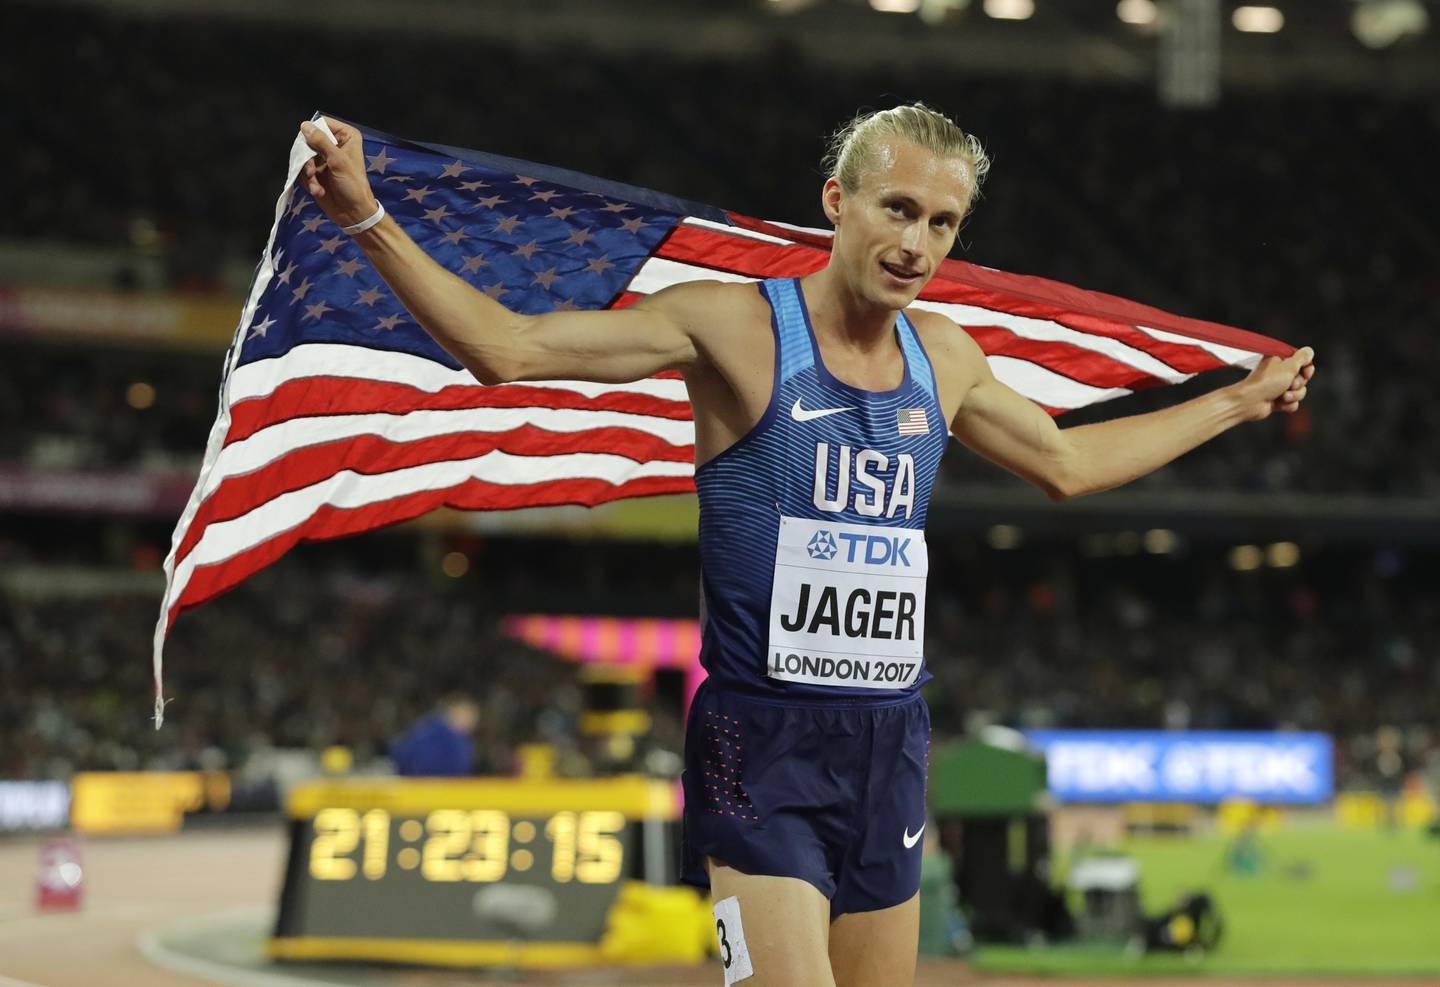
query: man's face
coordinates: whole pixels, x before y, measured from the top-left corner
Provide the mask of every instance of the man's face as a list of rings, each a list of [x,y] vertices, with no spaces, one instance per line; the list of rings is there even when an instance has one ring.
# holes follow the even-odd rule
[[[862,176],[859,190],[848,195],[833,178],[826,183],[823,194],[824,208],[837,229],[832,255],[842,264],[850,286],[859,296],[881,306],[897,310],[911,304],[950,251],[969,202],[972,184],[969,168],[961,157],[943,157],[908,141],[894,138],[879,145],[876,166]]]

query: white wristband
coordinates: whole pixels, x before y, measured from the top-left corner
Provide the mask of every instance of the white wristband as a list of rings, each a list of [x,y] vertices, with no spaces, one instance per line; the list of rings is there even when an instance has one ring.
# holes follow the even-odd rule
[[[366,219],[356,224],[342,228],[342,233],[352,236],[365,232],[379,223],[385,216],[384,205],[377,203],[376,211]]]

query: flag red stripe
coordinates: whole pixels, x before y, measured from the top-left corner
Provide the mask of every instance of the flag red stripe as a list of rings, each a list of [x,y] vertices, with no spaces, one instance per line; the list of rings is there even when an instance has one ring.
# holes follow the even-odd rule
[[[828,261],[828,252],[805,246],[774,244],[701,228],[679,226],[657,251],[656,256],[679,262],[756,278],[795,277],[807,275],[823,268]]]
[[[1050,305],[999,295],[993,292],[976,289],[967,289],[960,292],[946,292],[951,296],[942,300],[1005,311],[1018,316],[1048,320],[1086,334],[1114,339],[1154,357],[1181,373],[1194,374],[1224,367],[1227,363],[1196,344],[1185,344],[1158,339],[1134,327],[1101,317],[1079,312],[1062,310]]]
[[[624,498],[695,492],[692,478],[686,477],[643,477],[618,485],[595,479],[578,479],[523,485],[500,485],[474,480],[446,489],[413,493],[360,508],[344,509],[326,505],[300,525],[219,563],[197,567],[167,615],[167,632],[180,612],[212,599],[278,559],[298,542],[328,540],[408,520],[443,506],[466,510],[501,510],[542,506],[573,505],[592,506]]]
[[[617,390],[588,397],[577,392],[535,384],[497,385],[453,385],[431,393],[404,384],[348,378],[313,377],[287,380],[269,394],[247,399],[234,405],[226,445],[247,438],[266,427],[303,417],[380,413],[399,414],[422,410],[449,410],[532,407],[569,410],[618,412],[675,420],[692,420],[690,403]]]
[[[508,431],[493,433],[469,431],[398,443],[371,434],[294,449],[255,471],[226,478],[200,506],[176,552],[176,564],[187,557],[209,524],[237,518],[281,495],[310,486],[344,469],[373,476],[433,462],[469,459],[497,450],[514,455],[537,456],[589,453],[621,455],[640,463],[652,461],[693,462],[693,445],[676,446],[643,431],[614,427],[595,428],[573,433],[556,433],[528,425]]]
[[[988,356],[1005,356],[1030,362],[1057,374],[1087,385],[1099,388],[1117,387],[1141,390],[1166,384],[1166,380],[1104,355],[1067,342],[1029,339],[1014,333],[1005,327],[989,326],[965,326],[966,331],[974,338]]]
[[[1013,304],[1026,301],[1129,325],[1141,325],[1194,337],[1199,339],[1266,355],[1288,356],[1295,351],[1288,344],[1238,328],[1176,315],[1115,296],[1087,290],[1039,277],[1011,274],[955,260],[946,260],[921,296],[935,300],[979,304],[971,301],[975,291],[1007,299],[1006,310]]]

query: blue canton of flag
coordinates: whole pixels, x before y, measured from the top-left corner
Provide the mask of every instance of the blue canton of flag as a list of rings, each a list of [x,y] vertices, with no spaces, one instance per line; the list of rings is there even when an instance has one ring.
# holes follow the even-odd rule
[[[437,262],[514,311],[532,315],[559,309],[607,308],[680,217],[597,192],[581,190],[538,177],[549,170],[530,166],[531,175],[501,167],[504,159],[477,163],[474,154],[442,163],[430,149],[371,139],[365,141],[367,169],[375,195],[401,227]],[[415,324],[354,243],[326,218],[308,193],[295,186],[290,205],[276,229],[271,257],[275,275],[260,299],[237,366],[283,354],[299,343],[325,341],[411,352],[459,369],[459,364]]]

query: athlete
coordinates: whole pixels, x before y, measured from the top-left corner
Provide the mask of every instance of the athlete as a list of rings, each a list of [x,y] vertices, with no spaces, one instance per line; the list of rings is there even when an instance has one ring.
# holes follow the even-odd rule
[[[892,987],[914,981],[929,719],[922,697],[926,502],[948,434],[1060,500],[1117,486],[1144,475],[1237,424],[1299,409],[1314,371],[1312,350],[1264,360],[1246,379],[1169,409],[1061,431],[1046,412],[996,379],[972,337],[945,317],[909,307],[949,252],[989,164],[979,143],[944,116],[918,103],[862,116],[837,133],[820,198],[836,234],[828,267],[804,278],[751,284],[699,282],[668,288],[620,311],[516,315],[433,262],[388,216],[378,220],[357,130],[329,120],[336,142],[308,122],[301,129],[315,153],[301,179],[332,221],[349,228],[384,280],[421,325],[483,383],[569,378],[624,383],[672,369],[684,376],[694,413],[706,680],[695,697],[686,727],[685,881],[711,887],[724,981],[787,987]]]

